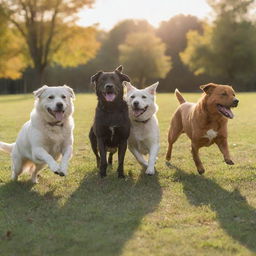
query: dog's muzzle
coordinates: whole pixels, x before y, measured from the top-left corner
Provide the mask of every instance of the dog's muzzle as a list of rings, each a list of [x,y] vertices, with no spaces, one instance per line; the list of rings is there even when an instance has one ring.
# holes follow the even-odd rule
[[[234,99],[232,104],[231,107],[237,107],[239,102],[239,100],[238,99]]]
[[[106,84],[104,87],[105,92],[103,92],[103,95],[105,99],[107,102],[111,102],[115,100],[116,96],[116,94],[114,90],[114,85],[112,84]]]

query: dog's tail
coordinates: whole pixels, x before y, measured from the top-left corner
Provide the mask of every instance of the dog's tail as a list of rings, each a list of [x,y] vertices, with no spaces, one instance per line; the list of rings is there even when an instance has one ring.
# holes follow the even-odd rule
[[[0,141],[0,150],[6,153],[12,154],[11,153],[12,151],[15,144],[15,143],[10,144],[6,143]]]
[[[180,104],[187,102],[186,101],[181,94],[178,89],[175,89],[175,94]]]

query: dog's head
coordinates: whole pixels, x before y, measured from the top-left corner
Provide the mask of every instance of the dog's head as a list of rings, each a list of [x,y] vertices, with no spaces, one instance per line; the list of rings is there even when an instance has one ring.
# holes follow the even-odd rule
[[[131,85],[129,82],[124,82],[124,86],[125,85],[127,89],[127,93],[126,98],[128,106],[129,106],[130,118],[140,121],[144,121],[150,118],[157,110],[157,106],[155,102],[155,98],[157,86],[158,86],[159,82],[157,82],[145,88],[140,90]]]
[[[127,81],[129,82],[130,80],[128,76],[122,73],[122,66],[117,67],[113,72],[108,72],[100,71],[91,77],[91,82],[95,87],[96,93],[99,99],[104,101],[107,102],[113,102],[117,99],[123,98],[123,84],[122,86],[123,81]]]
[[[235,97],[235,92],[231,86],[225,85],[220,85],[212,83],[208,83],[210,84],[203,85],[199,87],[204,91],[206,99],[207,99],[207,106],[212,113],[217,113],[226,117],[232,119],[234,116],[230,108],[237,107],[239,100]]]
[[[47,87],[49,86],[45,85],[33,92],[35,97],[36,97],[35,106],[37,110],[41,112],[47,121],[54,122],[60,122],[62,121],[73,113],[73,100],[75,96],[73,89],[65,85],[63,86],[51,87]]]

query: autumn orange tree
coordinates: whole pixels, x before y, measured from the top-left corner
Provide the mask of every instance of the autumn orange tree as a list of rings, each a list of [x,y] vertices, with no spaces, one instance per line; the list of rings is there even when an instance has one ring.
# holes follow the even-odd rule
[[[78,11],[85,7],[90,7],[95,0],[0,0],[0,8],[2,8],[4,16],[21,35],[21,43],[24,41],[30,61],[36,72],[35,86],[41,85],[43,73],[47,66],[54,62],[62,65],[63,61],[65,66],[72,66],[84,63],[94,55],[98,46],[95,37],[95,29],[91,28],[89,29],[77,27],[74,23],[77,18]],[[78,52],[74,51],[78,48]],[[71,48],[72,41],[73,43]]]
[[[9,29],[7,20],[5,18],[2,14],[2,11],[0,7],[0,78],[10,78],[15,79],[20,77],[20,71],[25,67],[25,63],[22,59],[22,50],[19,43],[18,38],[18,37],[13,29]]]

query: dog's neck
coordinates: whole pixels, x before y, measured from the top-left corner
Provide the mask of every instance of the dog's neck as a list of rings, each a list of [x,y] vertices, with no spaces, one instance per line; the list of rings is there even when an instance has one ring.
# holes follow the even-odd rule
[[[135,120],[137,119],[133,120],[138,123],[143,123],[144,124],[148,122],[151,118],[151,117],[145,120]]]
[[[58,126],[59,127],[63,127],[64,126],[64,122],[60,121],[55,121],[57,122],[48,122],[47,124],[53,127]]]

